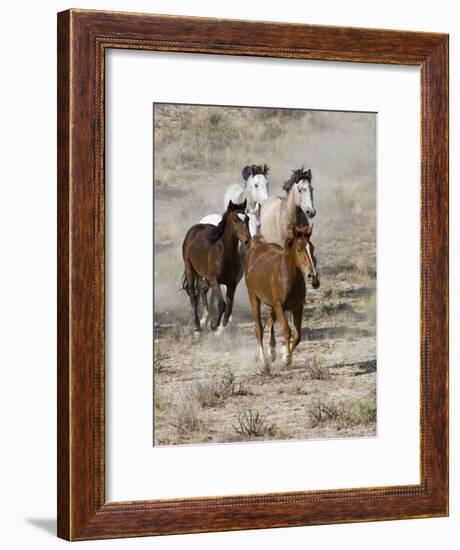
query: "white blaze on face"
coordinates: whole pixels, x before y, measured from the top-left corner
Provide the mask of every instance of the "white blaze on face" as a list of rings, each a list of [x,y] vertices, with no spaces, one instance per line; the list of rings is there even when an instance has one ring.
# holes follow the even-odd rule
[[[256,237],[259,233],[260,226],[261,224],[260,219],[257,215],[253,214],[249,214],[249,229],[251,236],[252,237]]]
[[[308,218],[312,218],[315,216],[316,212],[313,201],[313,188],[311,183],[307,180],[302,180],[296,184],[297,194],[297,199],[296,204],[301,208]]]
[[[310,242],[307,242],[306,246],[306,250],[308,255],[312,270],[312,275],[316,277],[317,277],[317,274],[311,251],[311,247]]]
[[[238,213],[237,215],[239,219],[243,222],[247,221],[246,220],[246,214],[242,213]]]
[[[248,187],[251,196],[252,202],[257,202],[261,203],[268,199],[268,181],[265,175],[261,174],[256,174],[258,175],[252,176],[248,180]]]

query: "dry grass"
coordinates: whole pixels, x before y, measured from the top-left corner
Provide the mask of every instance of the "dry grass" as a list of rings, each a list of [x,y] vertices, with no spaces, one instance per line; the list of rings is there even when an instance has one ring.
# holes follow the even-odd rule
[[[345,427],[370,424],[376,422],[377,416],[377,408],[375,399],[371,400],[357,400],[350,402],[344,403],[341,405],[340,416],[340,424]]]
[[[201,425],[201,421],[197,404],[192,392],[187,393],[182,393],[177,397],[173,406],[173,413],[174,419],[172,424],[181,435],[187,434],[198,430]]]
[[[197,400],[202,407],[207,408],[211,408],[216,406],[220,400],[220,396],[218,392],[218,388],[214,380],[208,381],[202,380],[196,382],[194,386],[194,392]]]
[[[249,395],[249,392],[244,387],[242,383],[237,381],[235,376],[229,368],[226,373],[220,378],[214,378],[210,380],[201,380],[196,382],[194,386],[194,393],[197,400],[203,408],[213,408],[220,404],[225,400],[233,396],[242,396]]]
[[[162,372],[167,366],[168,360],[171,358],[167,351],[168,347],[166,341],[157,339],[154,343],[154,367],[157,373]]]
[[[339,414],[337,406],[334,401],[323,401],[319,396],[315,396],[312,400],[310,404],[307,409],[307,413],[311,421],[312,426],[316,426],[323,422],[329,421],[333,421],[338,419]]]
[[[328,369],[322,366],[319,362],[318,357],[314,355],[307,366],[307,372],[312,380],[328,380],[332,377]]]
[[[368,425],[376,422],[377,414],[376,399],[366,400],[342,401],[337,404],[334,400],[323,400],[317,395],[311,402],[307,409],[307,412],[313,427],[325,422],[333,422],[337,424],[337,428],[341,429],[361,425]]]
[[[239,435],[251,437],[258,437],[266,435],[272,435],[275,430],[275,424],[267,424],[265,417],[260,414],[258,410],[253,409],[249,409],[238,414],[237,419],[238,424],[233,426],[235,430]]]

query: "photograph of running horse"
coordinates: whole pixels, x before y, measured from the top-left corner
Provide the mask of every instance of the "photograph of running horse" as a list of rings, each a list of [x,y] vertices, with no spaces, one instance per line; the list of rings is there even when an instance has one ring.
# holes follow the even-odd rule
[[[317,271],[313,245],[310,241],[312,226],[294,228],[282,247],[274,243],[267,243],[259,239],[254,239],[246,258],[245,277],[249,300],[254,318],[256,335],[259,346],[259,358],[264,365],[269,361],[274,361],[276,357],[276,345],[274,329],[275,320],[279,322],[285,342],[282,348],[282,362],[287,366],[291,365],[293,352],[300,342],[302,321],[306,290],[304,274],[309,278],[314,289],[319,288],[320,283]],[[266,356],[263,344],[263,326],[261,318],[261,302],[269,307],[268,322],[268,327],[270,334],[270,359]],[[292,313],[295,334],[291,340],[291,329],[286,317],[288,311]]]

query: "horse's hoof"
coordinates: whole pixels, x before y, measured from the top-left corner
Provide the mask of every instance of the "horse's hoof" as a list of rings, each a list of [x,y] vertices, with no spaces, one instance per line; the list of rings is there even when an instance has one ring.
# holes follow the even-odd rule
[[[282,360],[285,366],[289,366],[291,364],[292,360],[292,353],[290,353],[287,346],[285,345],[283,345],[281,349],[282,356]]]
[[[267,366],[269,363],[269,361],[266,356],[262,348],[260,348],[259,351],[258,356],[260,361],[263,366]]]

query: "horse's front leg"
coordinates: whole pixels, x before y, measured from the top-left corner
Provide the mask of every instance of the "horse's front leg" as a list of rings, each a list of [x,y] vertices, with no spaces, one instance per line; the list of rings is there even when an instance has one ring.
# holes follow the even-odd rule
[[[274,331],[274,326],[276,318],[274,310],[272,309],[269,314],[267,322],[267,326],[269,331],[270,331],[270,357],[271,361],[274,361],[276,357],[276,343]]]
[[[198,313],[198,300],[199,294],[196,288],[197,280],[197,276],[191,264],[186,264],[185,269],[185,275],[190,302],[192,308],[193,316],[193,320],[195,332],[198,336],[201,330],[200,323]]]
[[[209,307],[207,294],[209,289],[209,285],[205,279],[200,279],[200,292],[199,292],[201,300],[201,310],[200,325],[203,330],[207,327],[207,322],[209,315]]]
[[[259,346],[259,359],[263,365],[267,365],[268,361],[265,355],[263,344],[263,326],[261,320],[261,303],[255,294],[248,289],[248,295],[252,311],[253,318],[255,323],[255,328],[256,336]]]
[[[222,325],[224,327],[226,326],[230,317],[232,313],[232,310],[235,292],[236,288],[236,284],[229,284],[227,286],[226,299],[226,303],[225,310],[223,318]]]
[[[215,280],[211,285],[214,295],[217,300],[217,314],[216,319],[213,319],[211,323],[211,329],[216,330],[219,326],[226,307],[226,305],[219,283]]]
[[[280,324],[282,333],[284,337],[285,341],[285,345],[282,346],[282,358],[285,365],[288,366],[291,364],[292,358],[292,352],[290,342],[291,334],[291,330],[287,321],[284,310],[281,304],[279,303],[274,306],[277,319]]]
[[[303,306],[302,306],[293,312],[293,321],[294,325],[295,333],[292,343],[291,350],[291,355],[295,349],[301,341],[301,329],[303,313]]]

